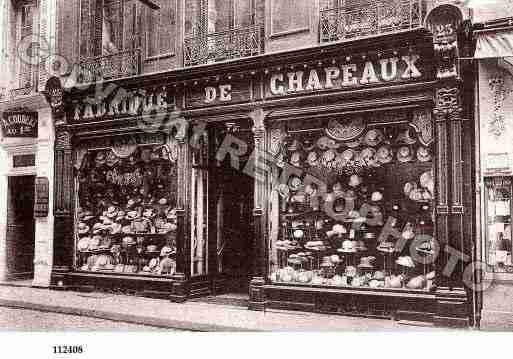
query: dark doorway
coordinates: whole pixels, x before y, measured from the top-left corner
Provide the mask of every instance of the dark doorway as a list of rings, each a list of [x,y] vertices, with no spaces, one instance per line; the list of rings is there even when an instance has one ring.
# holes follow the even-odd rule
[[[254,180],[239,170],[234,169],[225,164],[219,170],[217,178],[217,222],[218,266],[219,274],[225,279],[224,292],[241,293],[247,294],[249,282],[252,273],[253,255],[253,240],[252,219]]]
[[[11,280],[33,278],[34,267],[33,266],[35,242],[35,222],[33,213],[34,207],[34,202],[35,176],[14,176],[8,178],[8,194],[6,246],[7,252],[7,278]]]

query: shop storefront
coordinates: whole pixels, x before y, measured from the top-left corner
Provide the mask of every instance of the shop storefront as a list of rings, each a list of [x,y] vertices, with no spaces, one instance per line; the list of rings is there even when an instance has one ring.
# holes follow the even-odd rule
[[[513,269],[511,241],[511,197],[512,191],[511,142],[512,136],[510,126],[513,102],[511,97],[513,90],[513,48],[510,43],[513,38],[513,29],[508,18],[482,24],[482,29],[475,32],[477,42],[475,55],[478,72],[478,107],[479,125],[476,124],[476,131],[479,137],[478,160],[479,171],[477,173],[481,186],[480,207],[480,250],[483,273],[482,277],[483,325],[492,326],[502,323],[509,323],[513,309],[510,299],[513,290],[511,284]]]
[[[56,209],[59,214],[59,265],[54,267],[54,283],[66,286],[100,286],[168,297],[175,301],[228,291],[249,292],[249,309],[258,310],[273,307],[431,322],[438,325],[467,326],[474,324],[474,295],[465,283],[474,283],[473,267],[465,261],[473,255],[473,195],[473,151],[472,98],[468,95],[467,68],[458,58],[468,50],[465,23],[458,8],[446,5],[433,10],[424,29],[381,37],[369,41],[338,44],[216,64],[128,81],[121,84],[128,94],[119,98],[112,93],[97,100],[92,91],[67,93],[65,113],[57,123],[56,165],[59,181],[56,186]]]

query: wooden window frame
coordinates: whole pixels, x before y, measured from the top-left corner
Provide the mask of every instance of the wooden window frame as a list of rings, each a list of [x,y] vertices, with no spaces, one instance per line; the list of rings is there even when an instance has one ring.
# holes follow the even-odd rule
[[[39,37],[39,11],[38,2],[35,0],[29,0],[25,1],[22,1],[16,4],[14,8],[16,13],[15,20],[16,48],[22,39],[22,12],[24,8],[32,7],[34,12],[32,15],[32,35]],[[15,56],[15,74],[14,78],[15,88],[19,89],[24,88],[31,88],[35,89],[37,85],[37,65],[31,64],[24,64],[30,67],[30,86],[26,87],[21,85],[22,67],[23,66],[22,61],[19,56]]]
[[[306,20],[306,25],[295,28],[290,29],[277,32],[276,33],[273,24],[274,13],[273,6],[273,2],[278,0],[267,0],[266,6],[267,4],[269,9],[269,14],[270,38],[275,38],[295,34],[310,32],[311,24],[311,19],[307,12],[305,16]],[[310,4],[307,0],[305,4]]]
[[[161,9],[156,10],[151,8],[146,8],[144,32],[145,46],[144,52],[145,54],[145,61],[151,61],[160,59],[173,57],[176,56],[177,39],[178,31],[178,0],[171,0],[174,1],[174,14],[175,18],[174,21],[175,25],[173,41],[170,51],[164,53],[160,53],[160,43],[158,45],[159,49],[159,53],[154,55],[149,55],[149,39],[150,35],[148,19],[149,17],[150,11],[157,11],[159,14],[158,20],[159,22],[158,26],[159,30],[155,36],[160,36],[160,32],[161,22],[162,16]],[[172,1],[170,0],[164,0],[167,1]],[[158,43],[160,40],[158,38]]]

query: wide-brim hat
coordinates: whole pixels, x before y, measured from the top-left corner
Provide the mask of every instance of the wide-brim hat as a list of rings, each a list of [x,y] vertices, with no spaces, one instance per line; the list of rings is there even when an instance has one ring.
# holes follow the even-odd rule
[[[393,243],[389,242],[382,242],[377,246],[377,250],[384,253],[391,253],[395,252],[395,246]]]
[[[102,237],[101,241],[100,239],[100,245],[99,243],[98,249],[110,249],[112,243],[112,239],[111,241],[110,237]]]
[[[291,176],[288,182],[288,186],[292,191],[296,191],[300,189],[302,185],[302,183],[301,179],[297,176]]]
[[[303,149],[306,151],[312,151],[315,147],[317,142],[310,138],[305,138],[303,141]]]
[[[352,176],[351,174],[348,185],[351,187],[356,187],[360,185],[363,181],[361,177],[355,174],[353,174]]]
[[[96,235],[92,237],[89,242],[89,250],[94,250],[98,249],[98,245],[99,246],[102,239],[102,237],[98,235]]]
[[[89,248],[89,243],[91,238],[89,237],[83,237],[78,241],[77,246],[78,250],[84,252],[82,251],[87,251]]]
[[[376,146],[380,144],[383,140],[384,137],[382,132],[380,130],[376,129],[370,129],[366,134],[364,138],[364,143],[368,146]]]
[[[126,217],[129,221],[130,220],[138,219],[139,217],[139,213],[136,211],[130,211],[128,212],[127,213]]]
[[[332,149],[330,149],[324,152],[322,157],[322,161],[326,163],[330,162],[334,160],[336,156],[336,152]]]
[[[136,240],[131,236],[125,236],[124,238],[123,236],[122,243],[125,245],[134,245],[136,244]]]
[[[413,154],[409,146],[403,146],[399,148],[397,152],[397,160],[402,163],[409,162],[413,159]]]
[[[416,143],[417,142],[415,138],[414,137],[413,129],[409,128],[404,129],[406,130],[401,131],[398,135],[396,139],[396,143],[400,145],[411,145]]]
[[[368,162],[374,158],[376,154],[376,150],[374,148],[368,147],[361,151],[359,155],[360,159],[364,160],[367,162]]]
[[[168,202],[167,198],[163,198],[165,197],[161,198],[158,200],[158,204],[161,205],[167,205],[168,203]]]
[[[341,156],[344,164],[355,159],[357,157],[357,153],[353,150],[351,149],[347,149],[341,153]]]
[[[90,228],[91,227],[82,222],[81,221],[78,225],[78,233],[81,234],[85,234],[89,232]]]
[[[356,246],[356,242],[354,241],[346,240],[342,242],[342,247],[337,250],[337,251],[345,253],[356,253],[357,251]]]
[[[428,183],[432,181],[433,181],[433,174],[431,170],[429,171],[427,171],[421,174],[419,181],[421,185],[421,186],[426,188]]]
[[[431,161],[432,158],[430,152],[428,148],[422,146],[417,149],[417,159],[421,162],[427,162]]]

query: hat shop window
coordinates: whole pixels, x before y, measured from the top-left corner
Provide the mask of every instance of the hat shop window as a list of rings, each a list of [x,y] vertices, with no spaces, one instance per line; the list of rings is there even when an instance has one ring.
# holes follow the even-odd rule
[[[429,115],[422,130],[413,123],[412,113],[406,120],[386,125],[378,113],[376,120],[359,116],[317,122],[314,128],[305,128],[302,124],[291,121],[281,128],[271,130],[271,149],[279,168],[287,164],[295,169],[286,182],[275,185],[271,193],[270,260],[270,279],[273,283],[312,286],[389,288],[428,291],[434,288],[434,259],[433,202],[434,194],[432,132]],[[327,190],[321,192],[323,184]]]
[[[75,231],[76,243],[75,265],[77,270],[97,272],[166,276],[174,274],[176,267],[176,242],[177,220],[175,207],[177,182],[176,153],[167,145],[134,145],[126,148],[87,150],[83,155],[77,177],[77,203]]]
[[[485,226],[485,256],[487,263],[487,271],[495,273],[513,273],[512,252],[511,222],[512,194],[512,182],[511,177],[494,177],[485,179],[485,204],[484,208],[486,221]]]

